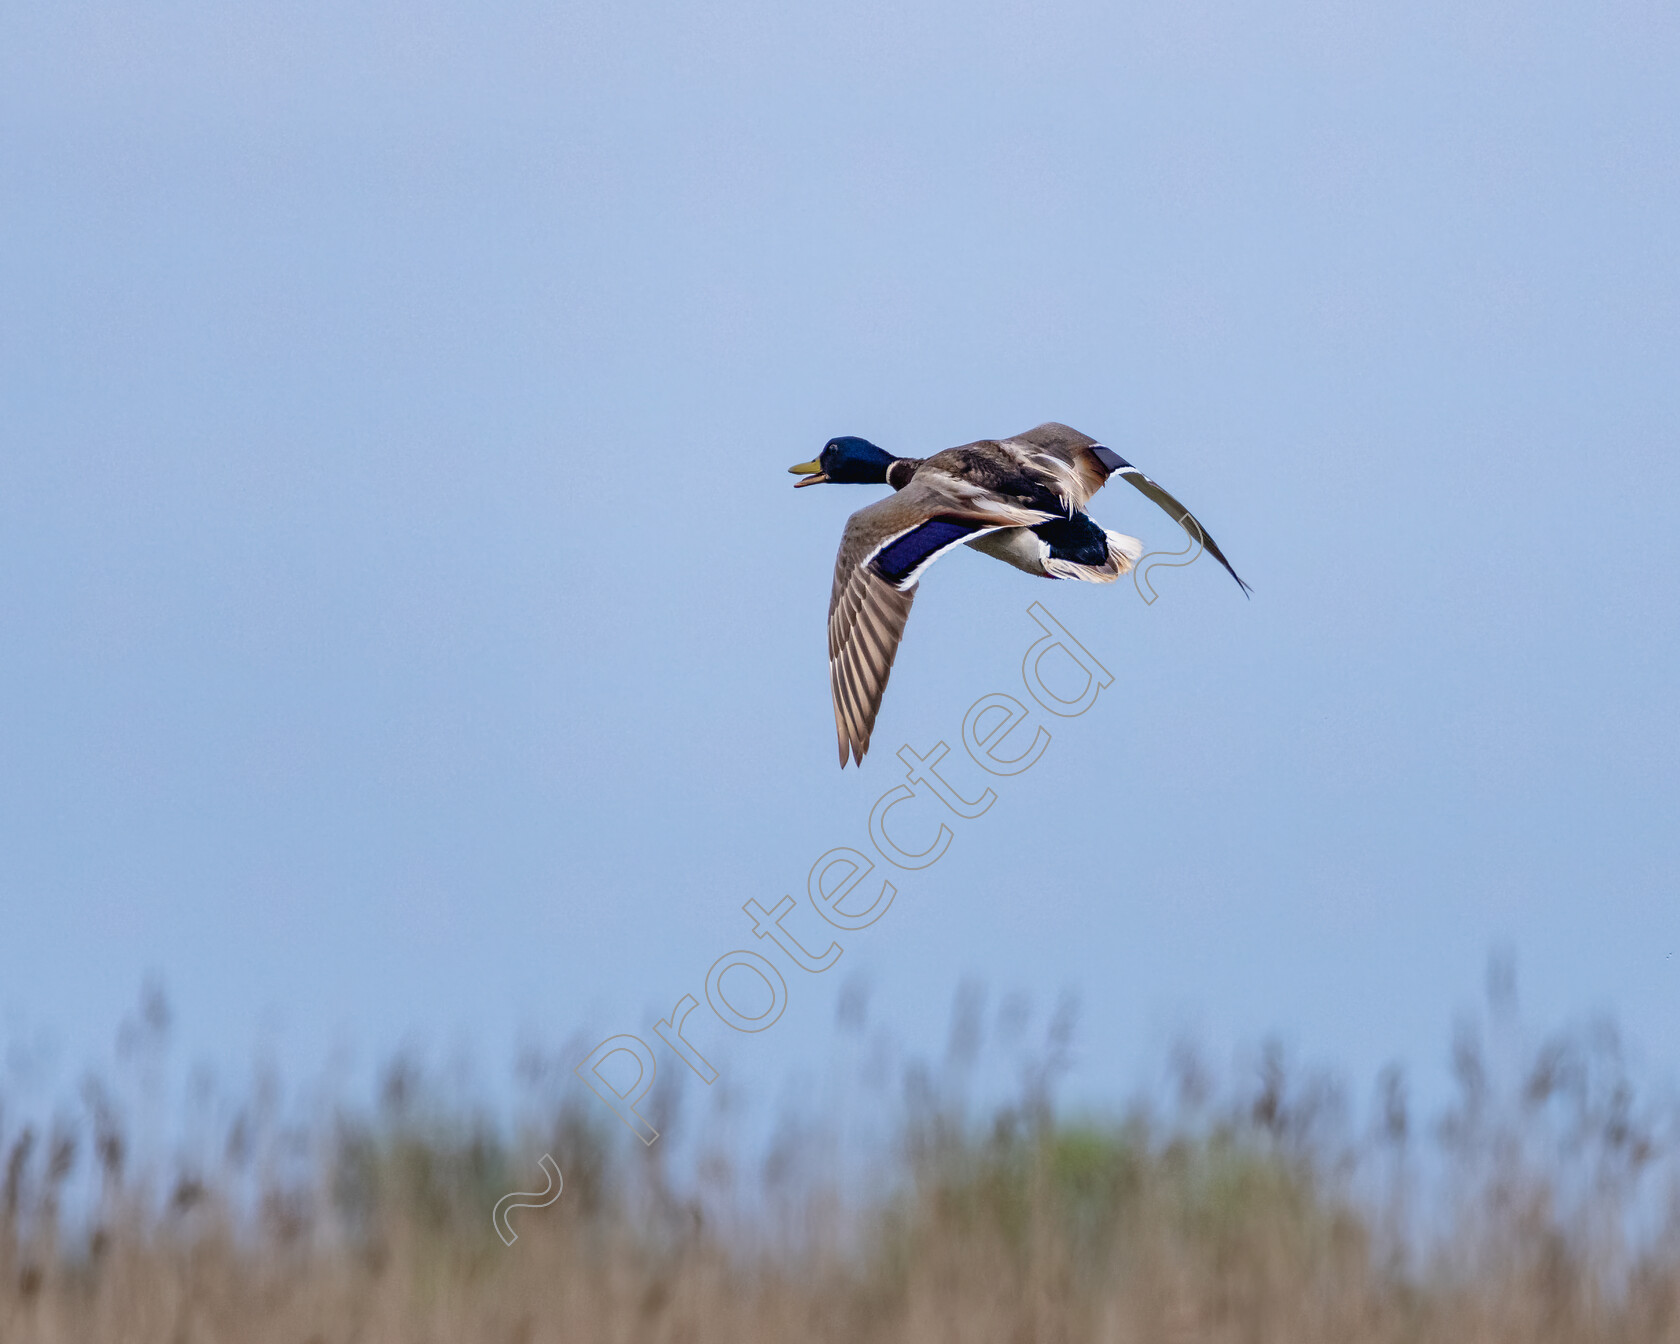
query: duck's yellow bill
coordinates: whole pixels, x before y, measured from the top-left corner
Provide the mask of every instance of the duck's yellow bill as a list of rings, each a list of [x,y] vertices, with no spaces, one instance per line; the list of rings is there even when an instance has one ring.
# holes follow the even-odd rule
[[[828,479],[821,469],[820,461],[814,460],[809,462],[798,464],[789,468],[790,473],[800,475],[806,478],[795,482],[795,488],[826,482]]]

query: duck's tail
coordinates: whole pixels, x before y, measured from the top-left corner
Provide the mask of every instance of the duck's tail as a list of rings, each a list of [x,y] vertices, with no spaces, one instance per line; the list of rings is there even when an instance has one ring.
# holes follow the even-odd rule
[[[1142,543],[1137,539],[1105,528],[1102,532],[1102,558],[1098,560],[1096,547],[1062,548],[1053,541],[1047,543],[1042,562],[1046,577],[1104,583],[1112,582],[1131,571],[1144,552]]]

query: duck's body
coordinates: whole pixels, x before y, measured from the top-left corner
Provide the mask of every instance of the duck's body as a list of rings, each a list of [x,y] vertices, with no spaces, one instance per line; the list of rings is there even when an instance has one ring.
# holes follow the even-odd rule
[[[1139,540],[1101,528],[1082,507],[1117,470],[1185,527],[1248,590],[1210,538],[1183,506],[1111,450],[1070,427],[1051,422],[1010,439],[980,441],[920,459],[896,458],[863,439],[832,439],[816,462],[791,469],[807,477],[799,486],[827,481],[890,484],[896,493],[851,515],[837,557],[829,617],[829,660],[841,765],[863,759],[921,572],[960,542],[1033,575],[1107,583],[1130,571],[1143,552]]]

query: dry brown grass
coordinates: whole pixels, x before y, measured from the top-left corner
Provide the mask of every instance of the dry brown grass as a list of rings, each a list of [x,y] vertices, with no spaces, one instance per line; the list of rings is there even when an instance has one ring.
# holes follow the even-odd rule
[[[783,1171],[749,1215],[701,1178],[679,1180],[656,1149],[634,1152],[572,1099],[520,1143],[503,1145],[489,1128],[414,1102],[415,1079],[399,1070],[376,1115],[300,1128],[237,1119],[214,1164],[173,1173],[167,1185],[135,1175],[116,1103],[90,1085],[83,1114],[49,1132],[7,1132],[0,1181],[0,1341],[272,1344],[494,1341],[1045,1341],[1519,1344],[1680,1342],[1680,1243],[1668,1112],[1635,1094],[1613,1035],[1601,1029],[1559,1034],[1499,1071],[1478,1027],[1455,1042],[1456,1102],[1426,1126],[1409,1114],[1401,1080],[1388,1074],[1358,1125],[1329,1079],[1293,1077],[1275,1050],[1223,1088],[1187,1053],[1176,1061],[1169,1093],[1113,1122],[1058,1119],[1049,1100],[1055,1061],[1031,1074],[1019,1100],[977,1123],[926,1078],[907,1090],[890,1194],[846,1201],[816,1171]],[[519,1242],[507,1248],[492,1233],[489,1210],[501,1193],[526,1186],[541,1151],[557,1156],[568,1181],[559,1204],[515,1213]],[[82,1210],[70,1216],[77,1178],[89,1181]]]

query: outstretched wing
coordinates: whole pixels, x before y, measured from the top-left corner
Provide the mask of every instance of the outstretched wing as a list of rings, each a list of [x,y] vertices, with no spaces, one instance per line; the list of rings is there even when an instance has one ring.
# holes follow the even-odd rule
[[[1110,470],[1094,453],[1101,446],[1098,441],[1064,424],[1049,421],[1002,442],[1003,446],[1021,455],[1025,465],[1054,483],[1054,488],[1076,508],[1083,508],[1106,481]]]
[[[943,490],[915,481],[901,492],[857,512],[849,518],[837,557],[828,623],[830,679],[841,766],[864,758],[921,573],[952,547],[1002,527],[1040,521],[1048,515],[1037,511],[999,506],[995,518],[968,499],[959,511]]]
[[[1108,447],[1098,445],[1090,449],[1094,456],[1111,472],[1118,472],[1139,491],[1158,505],[1227,570],[1247,595],[1253,590],[1237,574],[1212,537],[1188,509],[1166,490]]]
[[[1227,570],[1247,595],[1252,590],[1237,574],[1205,528],[1175,497],[1112,450],[1079,431],[1059,422],[1047,422],[1001,443],[1021,455],[1029,469],[1042,473],[1072,503],[1082,508],[1113,473],[1119,472],[1138,490],[1157,504]]]

